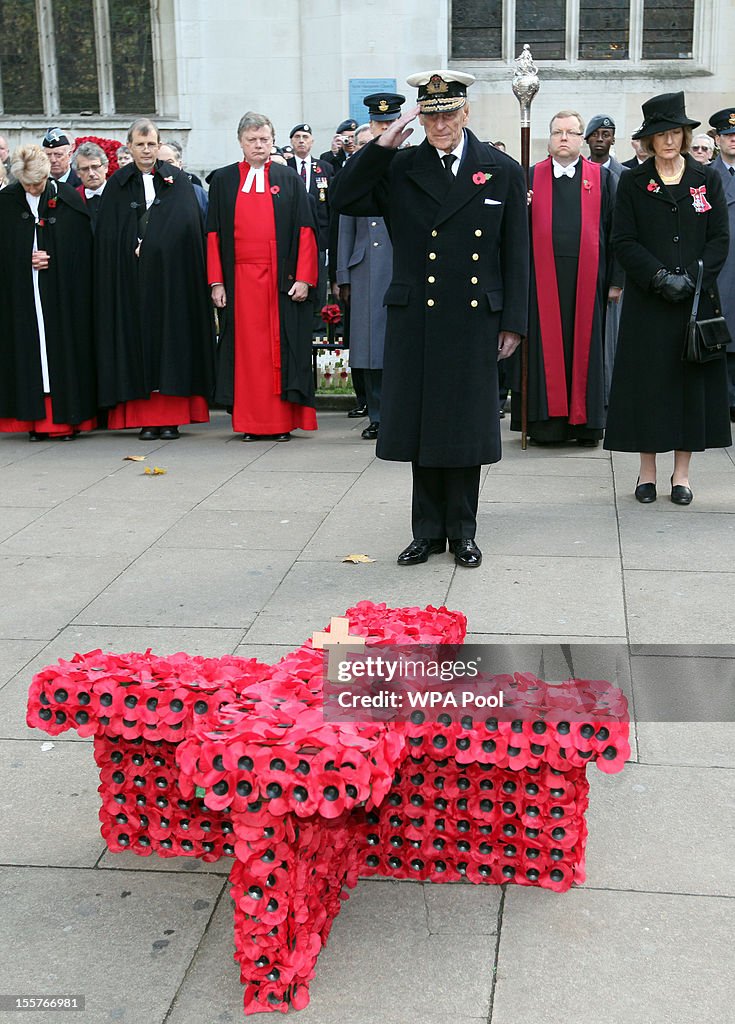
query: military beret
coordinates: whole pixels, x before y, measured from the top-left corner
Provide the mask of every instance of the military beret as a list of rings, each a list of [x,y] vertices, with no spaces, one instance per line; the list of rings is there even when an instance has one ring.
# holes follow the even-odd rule
[[[584,135],[585,140],[589,137],[600,128],[607,128],[615,131],[616,127],[614,120],[609,115],[599,114],[592,117],[588,123]]]
[[[305,132],[313,135],[311,127],[309,124],[303,123],[304,124],[299,124],[293,127],[289,135],[289,138],[293,138],[294,134],[298,132]]]
[[[401,106],[405,101],[406,97],[400,94],[380,92],[368,95],[363,100],[363,104],[367,106],[370,119],[374,121],[388,121],[397,119],[401,113]]]
[[[730,134],[735,133],[735,107],[731,108],[726,108],[715,113],[709,119],[709,124],[715,129],[718,134]]]
[[[475,76],[462,72],[443,69],[435,71],[422,72],[412,75],[406,80],[408,85],[418,88],[418,102],[421,113],[428,114],[454,111],[462,108],[466,103],[467,89],[475,80]]]
[[[343,132],[350,131],[354,131],[358,128],[357,122],[353,119],[344,119],[338,126],[336,130],[338,134]]]
[[[59,127],[50,127],[47,131],[43,139],[42,144],[43,148],[58,148],[58,147],[71,144],[69,139]]]

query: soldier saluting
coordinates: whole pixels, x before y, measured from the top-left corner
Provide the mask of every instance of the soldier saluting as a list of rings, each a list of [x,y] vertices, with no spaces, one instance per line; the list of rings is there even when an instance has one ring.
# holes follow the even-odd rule
[[[418,104],[346,164],[332,187],[332,208],[354,216],[383,215],[391,235],[394,252],[393,275],[384,300],[388,310],[384,359],[381,422],[376,455],[387,460],[411,462],[413,475],[412,520],[413,540],[397,558],[400,566],[420,563],[449,546],[459,566],[477,568],[483,559],[475,538],[481,466],[501,460],[498,400],[498,359],[512,355],[526,329],[529,261],[525,178],[519,163],[479,139],[466,127],[469,119],[467,89],[475,77],[461,72],[440,70],[411,75],[407,84],[418,88]],[[427,137],[417,148],[399,149],[413,131],[408,125],[418,116]]]

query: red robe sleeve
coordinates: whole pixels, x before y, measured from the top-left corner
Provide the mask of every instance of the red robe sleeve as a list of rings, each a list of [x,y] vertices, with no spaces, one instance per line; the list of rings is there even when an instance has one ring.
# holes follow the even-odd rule
[[[318,253],[315,233],[311,227],[301,227],[300,232],[298,257],[295,278],[299,281],[308,283],[310,287],[316,287],[318,279]]]
[[[212,231],[207,234],[207,275],[210,286],[217,283],[224,283],[224,277],[221,259],[219,240],[217,232]]]

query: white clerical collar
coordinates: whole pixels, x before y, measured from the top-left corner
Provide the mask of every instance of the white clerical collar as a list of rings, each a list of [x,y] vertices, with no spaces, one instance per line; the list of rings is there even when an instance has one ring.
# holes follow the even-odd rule
[[[152,204],[155,199],[155,191],[153,175],[156,172],[146,172],[142,174],[146,206],[147,210]]]
[[[451,151],[451,153],[455,158],[452,164],[452,173],[456,176],[458,172],[465,144],[465,135],[463,130],[460,140],[456,148]],[[434,147],[439,158],[441,159],[448,154],[443,150]]]
[[[84,191],[86,200],[96,196],[101,196],[103,191],[105,187],[105,183],[96,190],[93,190],[85,187]]]
[[[250,193],[255,182],[255,192],[262,193],[265,191],[265,165],[258,168],[254,168],[247,164],[248,169],[243,187],[241,192]]]
[[[572,164],[565,166],[559,163],[553,158],[552,159],[553,172],[556,179],[564,176],[573,178],[575,173],[576,167],[579,161],[579,156]]]

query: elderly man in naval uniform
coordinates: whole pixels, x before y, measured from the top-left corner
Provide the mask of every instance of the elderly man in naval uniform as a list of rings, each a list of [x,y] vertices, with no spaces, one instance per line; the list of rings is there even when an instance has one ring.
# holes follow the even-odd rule
[[[377,454],[382,459],[411,462],[413,478],[412,519],[413,541],[398,555],[398,565],[415,565],[450,548],[457,566],[478,568],[483,558],[475,537],[481,466],[499,461],[501,454],[498,399],[498,361],[512,354],[526,329],[529,263],[525,179],[519,163],[478,138],[467,127],[470,111],[467,90],[475,79],[466,73],[444,69],[413,74],[407,84],[418,89],[418,104],[347,162],[333,184],[332,207],[351,216],[383,215],[391,235],[394,253],[392,280],[386,292],[387,322]],[[400,148],[414,130],[408,125],[418,116],[427,137],[418,147]]]

